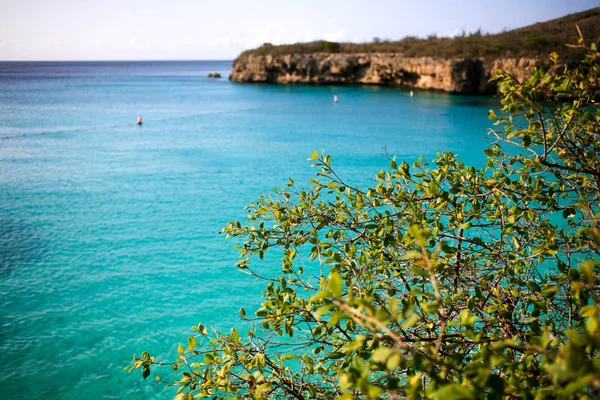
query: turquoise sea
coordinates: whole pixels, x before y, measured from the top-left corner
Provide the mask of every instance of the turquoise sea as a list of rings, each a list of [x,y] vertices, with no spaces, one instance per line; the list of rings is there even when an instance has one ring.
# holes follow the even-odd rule
[[[172,356],[198,322],[223,330],[239,324],[238,311],[243,304],[248,312],[258,306],[262,284],[237,271],[235,243],[218,234],[227,221],[245,218],[244,206],[292,177],[299,184],[314,174],[306,160],[313,150],[325,150],[332,156],[339,175],[364,186],[387,163],[381,156],[385,151],[401,160],[414,161],[420,154],[431,159],[437,151],[454,151],[467,163],[484,165],[483,148],[489,143],[487,109],[499,106],[497,99],[416,92],[413,97],[401,89],[360,87],[247,85],[231,83],[226,78],[232,66],[230,61],[166,62],[0,63],[0,399],[170,399],[174,392],[142,380],[140,371],[131,375],[123,371],[133,354],[146,350],[158,356]],[[220,72],[225,79],[207,79],[208,72]],[[137,115],[143,116],[144,125],[135,126]],[[341,99],[337,105],[332,102],[334,93]]]

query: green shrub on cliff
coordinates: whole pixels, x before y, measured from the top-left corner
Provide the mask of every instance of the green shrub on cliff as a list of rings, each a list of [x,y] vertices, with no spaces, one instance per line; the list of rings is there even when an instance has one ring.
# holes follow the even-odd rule
[[[410,398],[455,399],[494,398],[591,398],[600,392],[600,108],[600,54],[592,46],[585,62],[575,69],[534,70],[522,83],[507,75],[499,75],[503,108],[501,117],[490,111],[498,141],[485,150],[489,160],[484,170],[462,164],[453,154],[443,153],[430,163],[419,161],[413,165],[389,159],[389,169],[378,172],[374,186],[363,189],[351,186],[335,173],[329,156],[314,153],[310,159],[319,171],[308,189],[298,189],[292,179],[283,189],[250,205],[248,223],[232,222],[223,231],[241,241],[239,268],[265,281],[264,302],[254,314],[241,310],[241,317],[249,322],[249,331],[211,334],[200,324],[173,362],[161,364],[146,352],[131,365],[149,376],[152,368],[173,378],[156,378],[178,388],[177,399],[208,398],[270,398],[291,399]],[[280,272],[261,277],[254,267],[267,252],[281,252]],[[519,146],[517,154],[506,153],[503,146]]]
[[[340,50],[340,44],[336,42],[322,41],[319,44],[322,51],[328,53],[338,53]]]

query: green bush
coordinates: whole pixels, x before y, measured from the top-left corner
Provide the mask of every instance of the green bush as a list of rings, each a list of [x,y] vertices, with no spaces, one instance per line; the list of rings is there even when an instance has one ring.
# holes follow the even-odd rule
[[[522,82],[500,72],[497,77],[503,98],[501,116],[489,111],[496,128],[490,132],[499,140],[485,150],[488,160],[484,170],[465,165],[450,153],[439,154],[430,164],[421,160],[413,165],[389,159],[389,168],[378,173],[372,188],[355,188],[337,175],[328,155],[314,153],[310,159],[318,172],[307,189],[298,188],[292,180],[282,189],[249,206],[248,223],[230,222],[223,232],[241,241],[239,269],[265,281],[262,306],[252,314],[240,309],[241,317],[253,323],[248,333],[211,334],[200,324],[172,363],[161,364],[146,352],[127,369],[139,368],[147,378],[152,368],[175,370],[175,380],[156,379],[178,388],[177,399],[206,398],[302,399],[401,398],[464,399],[487,398],[591,398],[600,392],[600,117],[598,99],[600,91],[600,55],[593,46],[580,68],[533,69]],[[274,276],[260,276],[253,266],[274,249],[281,252],[280,272]],[[517,146],[519,151],[508,153],[503,147]]]
[[[539,51],[545,49],[552,40],[547,34],[543,33],[530,33],[522,37],[523,44],[528,50],[532,50]]]
[[[327,53],[338,53],[340,50],[340,44],[336,42],[322,41],[321,40],[320,45],[321,51]]]

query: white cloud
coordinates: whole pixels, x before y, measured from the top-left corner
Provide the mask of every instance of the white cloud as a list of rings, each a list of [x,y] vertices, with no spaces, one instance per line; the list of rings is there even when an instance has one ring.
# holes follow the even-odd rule
[[[439,36],[444,37],[448,37],[450,38],[455,37],[461,35],[464,30],[461,28],[456,28],[456,29],[444,33]]]
[[[317,40],[317,39],[313,33],[311,32],[306,32],[303,41],[306,42],[311,42]]]
[[[212,49],[223,48],[227,49],[232,47],[234,43],[234,42],[229,36],[225,36],[225,37],[216,38],[208,43],[208,47]]]
[[[324,37],[327,41],[337,42],[341,42],[346,41],[346,30],[344,29],[338,29],[335,33],[325,34]]]
[[[189,44],[189,41],[185,40],[177,39],[176,40],[172,40],[167,43],[167,46],[173,48],[178,48],[186,46]]]
[[[276,45],[294,43],[303,41],[303,37],[298,35],[292,34],[289,29],[280,24],[275,24],[271,22],[267,22],[259,33],[252,38],[252,37],[247,38],[243,41],[244,47],[249,48],[257,47],[265,43],[270,43]]]
[[[277,23],[267,22],[258,33],[244,39],[238,44],[243,48],[254,48],[260,46],[265,43],[270,43],[274,45],[297,43],[298,42],[310,42],[321,39],[332,41],[342,42],[348,40],[346,29],[341,28],[336,31],[323,34],[315,33],[311,31],[301,33],[297,32],[291,32],[289,28]]]

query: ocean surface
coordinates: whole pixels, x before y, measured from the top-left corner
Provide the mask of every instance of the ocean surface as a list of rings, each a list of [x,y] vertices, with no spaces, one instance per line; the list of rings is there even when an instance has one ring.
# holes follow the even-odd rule
[[[497,99],[416,92],[412,98],[407,91],[388,88],[317,86],[274,86],[229,83],[230,61],[160,62],[0,63],[0,398],[5,399],[172,399],[174,391],[141,379],[141,372],[123,372],[134,354],[147,350],[159,357],[175,358],[178,341],[183,343],[198,321],[221,331],[240,324],[237,313],[242,304],[248,312],[258,307],[262,285],[237,270],[235,244],[218,233],[228,221],[245,219],[244,206],[292,178],[300,185],[315,174],[306,160],[314,150],[327,150],[339,175],[356,184],[367,185],[388,162],[381,156],[385,152],[412,163],[420,154],[429,160],[439,151],[456,151],[462,161],[480,166],[484,164],[483,148],[489,143],[487,110],[499,106]],[[207,79],[208,72],[221,72],[223,79]],[[142,127],[135,124],[138,114],[144,118]],[[277,264],[263,266],[277,270]]]

